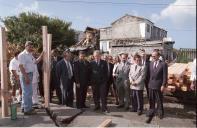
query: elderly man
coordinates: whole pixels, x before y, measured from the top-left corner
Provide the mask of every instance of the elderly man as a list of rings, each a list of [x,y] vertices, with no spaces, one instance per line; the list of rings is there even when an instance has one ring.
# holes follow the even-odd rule
[[[33,73],[35,69],[35,63],[38,63],[41,59],[43,54],[42,54],[36,59],[34,58],[32,54],[33,50],[33,43],[31,41],[27,41],[25,45],[25,50],[19,54],[18,58],[19,62],[19,67],[21,72],[20,73],[20,81],[22,89],[22,112],[24,108],[24,114],[27,115],[31,115],[36,113],[32,108],[32,94],[33,96],[32,85]]]
[[[148,87],[149,89],[149,102],[150,106],[149,115],[148,113],[149,119],[147,121],[148,124],[150,121],[150,117],[152,118],[155,113],[157,113],[158,114],[160,119],[162,119],[164,114],[163,103],[163,95],[162,95],[167,83],[167,78],[168,71],[167,64],[159,59],[160,55],[158,51],[153,51],[152,56],[153,60],[154,61],[150,63],[149,67],[149,71],[150,71],[148,75],[150,76],[149,81]],[[155,103],[157,103],[157,109],[155,109]]]
[[[61,103],[62,105],[66,105],[72,107],[73,107],[73,100],[74,96],[73,87],[73,68],[71,60],[71,54],[69,50],[67,48],[63,53],[63,59],[58,62],[56,66],[57,85],[61,88],[61,94],[62,96],[61,101],[62,99]]]
[[[93,90],[93,96],[95,104],[95,109],[93,110],[97,110],[100,109],[100,100],[101,98],[102,106],[102,112],[108,113],[109,112],[107,108],[107,103],[106,98],[107,88],[106,88],[108,76],[107,77],[108,68],[107,70],[107,65],[106,61],[102,60],[101,59],[101,55],[100,51],[96,50],[93,54],[94,58],[94,61],[90,62],[91,70],[91,82]]]
[[[130,101],[130,90],[128,82],[129,82],[129,77],[130,65],[131,65],[128,61],[128,55],[126,53],[122,53],[121,56],[121,61],[118,65],[115,72],[116,80],[116,84],[118,93],[119,101],[119,106],[116,108],[120,108],[125,107],[125,110],[128,110],[129,109]]]
[[[141,115],[143,110],[143,91],[145,84],[145,74],[146,74],[145,70],[145,66],[141,64],[141,56],[137,54],[135,55],[134,56],[134,63],[135,64],[131,65],[130,69],[129,78],[131,84],[130,86],[131,90],[132,106],[131,112],[138,112],[138,115]]]

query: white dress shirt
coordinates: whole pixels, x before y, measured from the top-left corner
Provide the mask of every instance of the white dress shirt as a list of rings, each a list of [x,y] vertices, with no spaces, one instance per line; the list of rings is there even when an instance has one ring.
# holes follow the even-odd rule
[[[19,69],[19,62],[15,57],[10,61],[9,68],[10,73],[12,70],[15,70],[18,75],[19,75],[20,70]]]
[[[23,65],[24,68],[26,73],[34,72],[35,68],[35,64],[34,66],[35,62],[35,58],[31,55],[33,54],[30,53],[26,50],[25,50],[19,54],[18,59],[20,64]]]

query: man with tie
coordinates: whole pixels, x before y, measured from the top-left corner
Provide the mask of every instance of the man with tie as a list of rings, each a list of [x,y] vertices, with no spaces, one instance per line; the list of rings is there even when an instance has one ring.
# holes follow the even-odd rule
[[[149,100],[150,108],[149,112],[151,112],[148,114],[149,118],[152,117],[156,112],[161,120],[162,119],[164,115],[163,102],[163,93],[165,86],[166,88],[168,71],[167,65],[166,63],[159,60],[160,55],[158,51],[153,51],[152,56],[153,60],[154,61],[150,63],[149,67],[149,71],[150,71],[148,75],[150,75],[148,87],[149,89]],[[155,103],[157,103],[157,108],[155,108]],[[147,123],[149,123],[149,120],[147,120]]]
[[[131,112],[138,112],[138,115],[141,115],[143,110],[143,91],[145,84],[145,72],[146,74],[145,70],[146,70],[144,65],[141,64],[141,56],[137,54],[135,54],[134,57],[134,63],[135,64],[131,65],[129,75],[129,79],[131,84],[130,86],[131,90],[132,106]]]
[[[87,106],[85,104],[87,91],[89,82],[90,82],[90,63],[86,60],[85,59],[85,53],[82,51],[80,51],[79,54],[79,58],[78,60],[74,62],[74,75],[76,86],[76,107],[80,109],[81,108],[87,108]]]
[[[107,88],[106,90],[107,78],[107,74],[108,68],[107,70],[107,65],[106,61],[102,60],[101,59],[101,54],[99,50],[97,50],[93,52],[94,59],[91,63],[90,61],[91,71],[91,75],[90,73],[91,79],[91,83],[93,91],[93,96],[95,105],[95,109],[93,110],[97,110],[100,109],[100,100],[101,98],[102,106],[102,112],[108,113],[109,112],[107,108],[106,94]]]
[[[126,53],[122,53],[121,56],[121,61],[118,65],[115,72],[116,76],[116,84],[118,93],[119,101],[119,106],[116,107],[119,108],[125,107],[125,110],[128,110],[129,109],[130,101],[130,95],[129,78],[130,65],[132,65],[127,61],[128,59],[128,55]]]
[[[68,106],[73,107],[73,93],[74,95],[73,90],[73,71],[72,64],[70,60],[71,58],[71,54],[69,50],[67,49],[63,52],[63,56],[64,58],[62,60],[57,63],[56,68],[57,86],[58,84],[61,89],[62,98],[61,99],[61,104],[64,105],[66,104]]]

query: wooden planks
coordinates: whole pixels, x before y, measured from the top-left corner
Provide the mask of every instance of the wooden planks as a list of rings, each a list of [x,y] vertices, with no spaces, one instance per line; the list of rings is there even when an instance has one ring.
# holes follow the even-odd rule
[[[112,120],[111,119],[107,119],[101,123],[98,127],[99,128],[104,128],[109,127],[112,122]]]
[[[189,90],[189,88],[191,81],[189,79],[191,72],[191,67],[192,63],[186,63],[188,64],[182,63],[175,63],[171,65],[168,68],[168,90],[170,90],[172,92],[176,90],[187,91]]]
[[[2,116],[3,118],[8,116],[8,94],[9,96],[8,90],[8,86],[7,75],[8,77],[7,70],[7,47],[6,36],[5,29],[2,27],[0,27],[0,56],[1,72],[1,94],[2,110]]]

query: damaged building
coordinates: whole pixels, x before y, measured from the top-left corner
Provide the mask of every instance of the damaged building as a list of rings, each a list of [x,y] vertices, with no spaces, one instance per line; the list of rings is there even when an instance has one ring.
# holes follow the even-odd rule
[[[151,54],[154,49],[159,49],[160,51],[163,55],[164,59],[171,60],[173,59],[173,45],[175,42],[171,40],[171,39],[167,37],[167,31],[154,25],[154,23],[149,20],[145,18],[130,15],[126,14],[126,15],[120,18],[113,22],[112,22],[110,27],[100,28],[100,49],[104,52],[108,52],[113,55],[116,55],[121,52],[126,52],[133,55],[135,53],[139,51],[139,49],[145,49],[145,50],[147,54]]]

